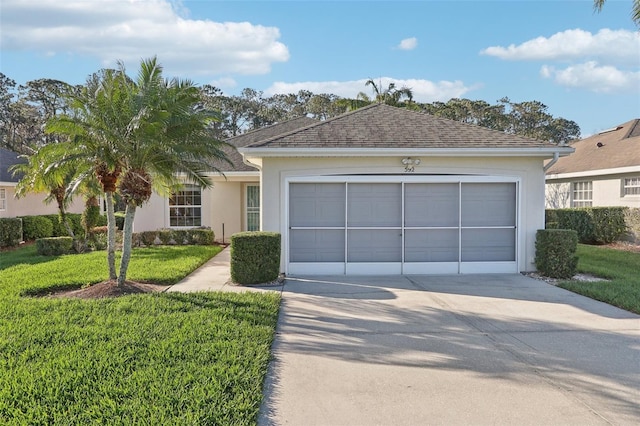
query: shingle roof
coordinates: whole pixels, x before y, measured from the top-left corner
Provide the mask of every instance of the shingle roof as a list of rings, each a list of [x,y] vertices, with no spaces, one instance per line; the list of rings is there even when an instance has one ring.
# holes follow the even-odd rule
[[[220,170],[225,172],[238,171],[256,171],[256,169],[244,163],[241,155],[235,148],[241,147],[282,134],[288,133],[293,130],[308,126],[317,123],[318,121],[309,117],[303,116],[269,126],[232,137],[226,140],[233,147],[224,147],[223,150],[232,163],[232,166],[225,162],[217,162],[213,164]]]
[[[505,133],[434,116],[426,113],[394,107],[383,104],[375,104],[305,127],[250,144],[247,148],[449,148],[548,148],[556,145],[547,142]]]
[[[575,148],[575,152],[570,156],[561,158],[547,171],[548,175],[599,170],[633,166],[640,166],[640,119],[633,119],[610,130],[594,135],[573,143],[571,147]]]
[[[15,164],[23,163],[25,161],[18,158],[18,154],[12,151],[0,148],[0,182],[18,182],[19,177],[13,177],[11,172],[9,171],[9,167]]]

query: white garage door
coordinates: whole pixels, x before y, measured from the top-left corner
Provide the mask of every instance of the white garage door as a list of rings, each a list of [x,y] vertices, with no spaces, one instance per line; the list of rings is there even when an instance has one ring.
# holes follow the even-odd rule
[[[288,274],[418,274],[496,272],[517,272],[516,256],[517,182],[476,181],[421,182],[415,179],[399,182],[289,182],[288,241]]]

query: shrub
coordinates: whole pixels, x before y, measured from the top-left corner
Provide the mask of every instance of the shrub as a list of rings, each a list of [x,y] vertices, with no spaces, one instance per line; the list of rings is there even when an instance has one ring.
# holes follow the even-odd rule
[[[578,239],[577,231],[564,229],[537,230],[535,246],[536,250],[535,264],[539,272],[546,276],[554,278],[570,278],[575,274],[578,261],[576,254]]]
[[[23,237],[25,241],[35,240],[40,238],[44,238],[53,236],[53,225],[50,219],[45,216],[22,216]]]
[[[116,228],[121,231],[123,230],[124,226],[125,212],[114,212],[116,223]]]
[[[547,229],[571,229],[577,232],[579,242],[587,244],[607,244],[618,240],[624,237],[627,229],[625,222],[625,207],[588,207],[586,208],[558,209],[548,209],[545,216]]]
[[[189,243],[196,245],[210,245],[214,243],[214,233],[211,229],[207,229],[201,228],[203,229],[189,229]]]
[[[279,233],[271,232],[242,232],[231,235],[231,256],[230,267],[231,277],[234,282],[241,284],[254,284],[268,282],[275,280],[279,276],[281,243],[281,237]]]
[[[170,245],[173,239],[173,230],[169,229],[163,229],[159,231],[158,232],[158,237],[162,245]]]
[[[48,238],[42,238],[36,240],[36,246],[38,254],[49,256],[52,255],[59,255],[71,253],[73,246],[73,239],[70,237],[52,237]]]
[[[88,201],[86,206],[81,216],[81,224],[86,234],[90,233],[92,229],[99,225],[99,221],[101,216],[99,203],[97,201],[94,196],[92,203]]]
[[[145,231],[138,233],[138,237],[141,244],[147,246],[152,246],[156,243],[155,242],[157,234],[157,231]]]
[[[23,230],[22,229],[22,220],[19,218],[0,218],[0,247],[13,247],[19,245],[22,239]]]
[[[637,243],[640,243],[640,208],[630,208],[625,211],[625,222],[627,229],[627,233],[625,237],[626,240]]]
[[[182,245],[189,244],[188,239],[189,241],[189,235],[187,230],[183,230],[181,229],[179,230],[173,230],[173,239],[177,245]]]
[[[82,219],[81,214],[66,213],[66,217],[76,237],[84,236],[84,230],[82,224]],[[60,215],[56,214],[49,215],[45,215],[52,223],[53,227],[53,231],[52,236],[56,237],[69,236],[67,230],[60,220]]]

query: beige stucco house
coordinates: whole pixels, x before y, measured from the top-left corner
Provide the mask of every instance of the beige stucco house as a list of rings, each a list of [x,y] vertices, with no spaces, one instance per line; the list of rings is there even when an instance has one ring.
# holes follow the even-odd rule
[[[0,218],[52,214],[57,214],[58,211],[55,203],[45,204],[46,194],[39,193],[35,194],[29,194],[20,198],[15,198],[15,189],[19,179],[13,176],[9,169],[13,165],[19,163],[21,160],[15,152],[0,148]],[[74,213],[78,213],[82,212],[83,208],[82,202],[75,202],[69,207],[69,212]]]
[[[574,154],[560,159],[549,167],[546,173],[546,204],[548,208],[588,207],[593,206],[620,206],[640,208],[640,119],[634,119],[611,129],[594,135],[576,142],[570,146],[576,150]]]
[[[226,176],[212,175],[215,185],[211,190],[188,187],[170,197],[154,196],[136,215],[134,232],[172,227],[211,226],[219,241],[243,230],[277,231],[282,235],[281,270],[287,274],[414,274],[511,273],[534,270],[536,230],[544,228],[545,188],[544,161],[570,154],[573,149],[465,124],[414,111],[376,104],[323,121],[301,118],[245,134],[228,140],[237,150],[228,150],[233,166],[218,164]]]

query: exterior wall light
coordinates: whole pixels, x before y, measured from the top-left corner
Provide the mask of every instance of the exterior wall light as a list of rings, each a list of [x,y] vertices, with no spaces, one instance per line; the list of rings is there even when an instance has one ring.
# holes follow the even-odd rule
[[[417,159],[413,159],[410,157],[406,157],[401,160],[402,163],[405,167],[405,172],[411,173],[410,172],[415,172],[415,166],[418,166],[421,162],[421,160],[416,158]]]

